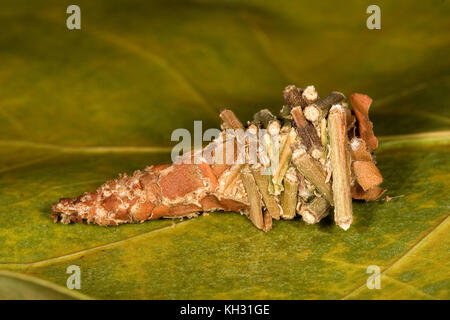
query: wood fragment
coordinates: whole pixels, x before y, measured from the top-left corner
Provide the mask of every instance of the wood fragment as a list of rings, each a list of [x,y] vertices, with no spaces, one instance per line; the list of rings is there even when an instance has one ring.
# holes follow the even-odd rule
[[[321,143],[316,131],[313,125],[306,120],[302,111],[301,107],[295,107],[291,110],[291,114],[297,126],[297,130],[300,138],[305,146],[308,152],[312,147],[312,146],[321,147]]]
[[[383,178],[380,172],[373,161],[372,157],[369,151],[368,151],[364,140],[360,138],[354,137],[351,141],[350,145],[350,149],[352,160],[352,170],[355,176],[358,183],[365,192],[377,186],[383,182]],[[371,197],[375,196],[377,192],[371,191]]]
[[[359,133],[361,137],[366,143],[368,147],[372,150],[376,150],[378,146],[378,141],[373,132],[373,123],[369,119],[369,110],[372,100],[368,95],[357,93],[352,93],[349,98],[350,98],[350,103],[358,121]]]
[[[348,161],[348,156],[346,128],[346,117],[345,108],[340,105],[334,105],[331,109],[328,118],[328,130],[330,141],[330,155],[332,175],[333,180],[332,185],[335,215],[335,221],[338,226],[345,230],[349,228],[353,220],[352,205],[352,199],[350,187],[350,183],[351,179]]]
[[[298,107],[305,107],[308,103],[303,99],[302,94],[302,90],[293,85],[289,85],[284,89],[283,94],[286,102],[291,108]]]
[[[280,134],[280,125],[278,121],[274,120],[267,125],[267,133],[264,135],[263,140],[268,157],[270,161],[270,172],[268,173],[269,177],[269,192],[273,195],[278,194],[275,189],[275,187],[272,181],[272,176],[279,164],[279,159],[280,155],[279,153],[280,137],[279,132]]]
[[[272,180],[275,188],[276,194],[279,194],[278,190],[281,191],[283,190],[282,185],[282,181],[288,169],[292,154],[292,150],[291,146],[295,141],[297,136],[295,130],[291,129],[288,134],[280,150],[281,154],[279,160],[278,167],[273,175]]]
[[[356,179],[359,185],[366,191],[374,187],[379,185],[383,182],[383,178],[380,172],[376,166],[372,161],[353,161],[352,166],[353,172],[355,173]]]
[[[281,196],[281,205],[283,210],[282,219],[293,219],[296,214],[296,210],[298,199],[298,184],[299,184],[295,168],[290,166],[286,173],[284,180],[284,191]]]
[[[339,92],[335,91],[328,96],[324,98],[320,99],[313,103],[305,107],[304,114],[307,119],[312,122],[319,122],[326,117],[332,105],[336,104],[340,102],[345,99],[345,95]]]
[[[270,122],[276,120],[276,118],[268,109],[264,109],[254,114],[253,119],[254,117],[254,123],[266,129]]]
[[[234,130],[240,129],[244,129],[244,127],[240,121],[236,116],[233,111],[229,110],[230,109],[225,109],[220,113],[220,117],[223,121],[227,128],[232,129],[236,129]]]
[[[292,157],[292,161],[295,166],[300,173],[317,188],[317,189],[332,205],[333,201],[333,195],[330,183],[326,183],[326,173],[318,163],[301,147],[298,147],[293,153]]]
[[[263,231],[266,232],[270,231],[272,228],[272,218],[268,211],[269,210],[264,210],[263,215],[264,222],[264,226]]]
[[[248,164],[244,164],[241,171],[241,178],[248,196],[248,200],[250,204],[249,217],[256,227],[260,229],[264,229],[263,214],[262,216],[261,197],[258,188],[256,184],[255,179],[250,170]],[[226,126],[232,129],[243,129],[243,125],[231,110],[223,110],[220,115]]]
[[[362,187],[357,184],[353,186],[352,186],[351,190],[353,199],[361,200],[365,200],[366,202],[370,201],[374,201],[381,197],[386,191],[386,190],[378,186],[376,186],[366,191],[363,190]]]
[[[305,104],[310,104],[316,102],[318,98],[318,94],[314,86],[312,85],[308,86],[303,90],[302,94],[302,99],[307,103]]]
[[[300,214],[305,223],[310,224],[314,224],[319,222],[325,217],[329,214],[330,205],[328,201],[322,197],[317,197],[309,203],[303,206],[300,210]]]
[[[356,137],[356,126],[355,128],[356,122],[356,117],[354,116],[352,111],[348,108],[348,104],[346,103],[345,102],[346,112],[346,117],[347,129],[348,137],[350,140],[355,137]],[[342,103],[343,105],[345,104],[343,103]]]
[[[324,147],[324,151],[325,155],[327,153],[328,135],[327,125],[327,121],[326,119],[322,119],[320,124],[321,140],[322,146]]]
[[[260,173],[261,166],[255,166],[251,168],[252,174],[258,187],[263,200],[267,210],[274,219],[279,220],[283,212],[281,207],[277,201],[275,196],[269,193],[269,183],[270,175],[264,175]]]
[[[261,202],[261,195],[257,187],[254,177],[251,172],[248,166],[243,166],[243,168],[241,171],[241,177],[245,187],[250,205],[249,211],[248,212],[248,216],[255,226],[259,229],[264,230],[265,224],[263,218]]]
[[[355,137],[351,139],[350,145],[350,149],[352,160],[357,161],[372,161],[372,157],[370,153],[367,150],[366,144],[365,144],[364,140],[360,138]]]
[[[291,113],[291,107],[287,105],[284,105],[280,111],[280,116],[284,121],[286,123],[290,123],[292,119]]]

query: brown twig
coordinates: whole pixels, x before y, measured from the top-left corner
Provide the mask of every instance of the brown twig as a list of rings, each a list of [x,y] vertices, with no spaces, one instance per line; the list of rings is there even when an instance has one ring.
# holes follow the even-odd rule
[[[307,121],[302,111],[301,107],[295,107],[291,110],[291,114],[297,126],[297,130],[300,137],[308,152],[313,146],[321,148],[321,143],[316,131],[313,125]]]
[[[283,93],[285,100],[287,103],[291,108],[299,106],[304,108],[307,104],[307,102],[303,99],[302,94],[302,90],[293,85],[289,85],[284,89]]]

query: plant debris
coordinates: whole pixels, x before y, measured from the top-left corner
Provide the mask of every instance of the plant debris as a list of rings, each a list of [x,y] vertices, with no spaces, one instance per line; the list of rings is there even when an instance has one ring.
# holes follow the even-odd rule
[[[366,95],[355,93],[350,95],[351,110],[345,100],[345,96],[339,92],[333,92],[321,100],[314,86],[309,86],[304,90],[291,85],[283,91],[287,105],[283,106],[279,118],[266,109],[255,114],[254,119],[245,127],[231,110],[223,110],[220,115],[223,121],[221,136],[204,148],[216,159],[213,163],[203,158],[199,162],[185,163],[194,157],[194,152],[181,156],[182,161],[164,165],[154,165],[136,171],[130,176],[123,174],[116,179],[106,182],[94,191],[85,193],[77,198],[63,198],[52,207],[54,220],[67,224],[73,222],[84,222],[107,226],[114,226],[124,223],[135,223],[162,218],[191,218],[203,213],[214,211],[231,211],[244,213],[257,228],[266,231],[272,229],[272,219],[292,219],[299,215],[308,224],[319,223],[334,207],[334,217],[336,224],[346,231],[353,221],[352,199],[372,201],[377,199],[387,191],[379,187],[383,179],[376,165],[372,154],[378,145],[368,113],[372,99]],[[230,160],[226,151],[235,150],[244,149],[243,162],[234,151]],[[250,160],[255,152],[261,160],[256,163]],[[246,130],[251,134],[243,138],[239,133]]]

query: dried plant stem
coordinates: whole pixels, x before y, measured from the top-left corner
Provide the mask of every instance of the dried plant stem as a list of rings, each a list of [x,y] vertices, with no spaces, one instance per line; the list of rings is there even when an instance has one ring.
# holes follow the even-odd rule
[[[276,149],[272,143],[277,141],[272,141],[272,136],[268,133],[266,133],[263,138],[263,142],[267,151],[267,155],[269,160],[270,166],[270,172],[268,173],[269,179],[269,190],[270,194],[275,194],[275,189],[272,180],[272,175],[274,170],[273,168],[279,161],[280,160],[276,158],[274,158],[279,156],[279,155],[276,151],[274,155],[274,152]]]
[[[233,188],[236,181],[240,175],[240,172],[243,166],[242,164],[238,165],[233,165],[229,170],[229,175],[227,175],[227,179],[224,180],[224,184],[223,189],[224,194],[231,194],[232,192],[231,188]]]
[[[281,150],[281,154],[278,167],[275,172],[272,178],[272,181],[275,186],[275,191],[279,190],[282,191],[282,181],[288,169],[292,154],[291,145],[295,142],[296,136],[295,130],[291,129],[287,136],[284,144]]]
[[[291,114],[297,126],[297,129],[300,137],[308,152],[312,146],[321,147],[321,143],[314,126],[306,120],[301,107],[295,107],[291,110]]]
[[[328,96],[322,99],[320,99],[313,103],[307,106],[304,111],[305,117],[310,121],[314,122],[318,122],[322,119],[326,117],[332,105],[336,104],[345,99],[345,95],[339,92],[334,91]]]
[[[269,192],[269,183],[270,175],[263,175],[260,173],[261,167],[255,165],[251,170],[253,176],[258,187],[265,205],[272,218],[276,219],[278,220],[283,213],[282,209],[278,203],[275,196],[271,195]]]
[[[326,119],[322,119],[320,124],[321,142],[324,148],[324,154],[326,155],[327,150],[328,138],[327,125],[327,121]]]
[[[304,107],[308,104],[304,99],[302,96],[302,90],[293,85],[290,85],[285,88],[283,93],[285,100],[287,103],[291,108],[296,107]]]
[[[308,188],[306,181],[304,177],[300,172],[296,170],[296,173],[298,181],[298,194],[299,200],[306,201],[313,195]]]
[[[249,164],[244,164],[242,168],[241,174],[241,178],[245,187],[250,205],[249,216],[250,219],[256,227],[260,229],[264,229],[265,224],[263,218],[261,203],[261,196],[260,194],[254,178],[249,168]],[[235,130],[244,128],[242,124],[236,116],[231,110],[223,110],[220,114],[221,119],[223,120],[226,126],[230,128]]]
[[[272,218],[268,211],[269,210],[264,210],[263,214],[264,226],[263,231],[267,232],[268,231],[272,229]]]
[[[220,113],[220,117],[228,128],[237,130],[238,129],[244,129],[244,127],[240,121],[236,116],[233,111],[226,109]]]
[[[254,178],[248,166],[244,166],[241,172],[241,178],[247,193],[249,204],[250,202],[250,208],[248,214],[249,218],[258,229],[264,230],[265,225],[262,212],[261,200],[261,196],[260,194]]]
[[[292,161],[295,166],[300,173],[311,183],[315,186],[320,193],[333,205],[333,196],[330,183],[326,183],[326,173],[322,168],[304,149],[300,147],[294,151],[292,157]]]
[[[297,201],[302,199],[298,199],[298,190],[299,182],[297,176],[296,171],[294,167],[289,167],[286,173],[284,180],[284,191],[281,196],[281,205],[283,210],[282,219],[294,219],[296,212]]]
[[[253,116],[254,120],[254,122],[264,128],[266,128],[269,124],[272,121],[276,120],[276,117],[267,109],[263,109],[258,112]]]
[[[330,140],[331,160],[332,180],[333,178],[332,186],[335,210],[335,221],[338,226],[345,230],[349,228],[353,220],[351,191],[350,184],[351,179],[348,161],[348,154],[346,130],[346,113],[345,108],[340,105],[334,105],[331,109],[328,118],[328,129]]]
[[[321,197],[317,197],[310,202],[306,205],[302,206],[300,213],[305,223],[310,224],[314,224],[320,222],[320,220],[327,216],[329,212],[330,206],[329,202],[325,198]]]
[[[303,100],[308,104],[310,104],[316,102],[318,98],[318,94],[314,86],[313,85],[309,85],[311,86],[308,86],[303,90],[302,95]]]

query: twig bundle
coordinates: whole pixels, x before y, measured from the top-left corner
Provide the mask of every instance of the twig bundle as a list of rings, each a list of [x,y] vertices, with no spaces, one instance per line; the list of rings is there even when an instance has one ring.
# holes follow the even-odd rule
[[[203,149],[215,156],[213,163],[202,158],[199,162],[191,163],[182,161],[169,165],[158,165],[135,171],[132,176],[123,175],[102,185],[95,191],[86,193],[76,198],[66,198],[53,205],[53,220],[65,223],[85,221],[105,226],[146,221],[160,218],[193,217],[202,212],[215,211],[236,211],[247,215],[257,228],[266,231],[272,228],[272,219],[292,219],[298,215],[308,224],[317,223],[329,214],[330,208],[334,208],[334,218],[337,225],[347,231],[353,220],[352,199],[375,200],[386,191],[379,187],[383,179],[375,164],[372,153],[378,147],[378,142],[372,131],[373,126],[368,117],[369,108],[372,100],[368,96],[356,93],[350,95],[351,110],[348,106],[342,93],[334,92],[321,99],[313,85],[303,90],[291,85],[285,88],[284,95],[287,105],[282,108],[279,116],[274,116],[267,108],[254,115],[254,119],[245,127],[231,110],[223,110],[220,115],[223,121],[221,136]],[[234,150],[244,149],[244,161],[238,162],[239,156],[232,152],[230,164],[227,151]],[[246,130],[251,134],[243,138],[229,129],[241,132]],[[188,153],[181,158],[191,160],[194,154]],[[259,161],[252,161],[252,153],[257,153]]]

